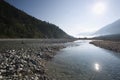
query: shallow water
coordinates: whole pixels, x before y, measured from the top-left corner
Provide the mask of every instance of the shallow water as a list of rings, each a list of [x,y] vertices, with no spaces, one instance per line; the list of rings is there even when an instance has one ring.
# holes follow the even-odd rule
[[[54,78],[54,80],[120,80],[120,57],[118,55],[119,53],[114,52],[104,49],[97,47],[91,44],[89,44],[89,41],[85,40],[81,40],[73,42],[79,46],[69,47],[68,47],[59,51],[57,55],[49,62],[48,61],[47,68],[48,68],[47,72],[50,77]]]

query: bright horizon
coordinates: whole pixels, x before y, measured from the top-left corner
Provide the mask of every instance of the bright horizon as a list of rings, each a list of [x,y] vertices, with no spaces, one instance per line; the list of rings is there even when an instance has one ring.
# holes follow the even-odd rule
[[[96,31],[101,28],[119,19],[120,17],[120,8],[119,10],[120,4],[119,6],[120,0],[58,0],[37,0],[33,1],[27,0],[5,0],[8,2],[13,5],[17,8],[22,10],[30,15],[31,15],[41,20],[49,22],[54,24],[58,26],[63,30],[70,35],[79,37],[81,33],[81,36],[83,36],[89,33]]]

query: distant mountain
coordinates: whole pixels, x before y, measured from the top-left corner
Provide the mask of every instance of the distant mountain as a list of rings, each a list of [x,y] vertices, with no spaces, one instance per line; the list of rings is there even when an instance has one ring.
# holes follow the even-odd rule
[[[118,20],[113,23],[106,26],[102,28],[93,34],[97,35],[101,35],[99,36],[103,35],[107,35],[120,34],[120,20]]]
[[[0,38],[70,38],[72,37],[67,34],[57,26],[53,24],[43,21],[39,20],[34,17],[31,16],[20,10],[9,4],[3,0],[0,0]]]
[[[102,28],[93,34],[96,35],[96,38],[101,39],[120,39],[120,20],[118,20],[113,23],[106,26]]]
[[[108,40],[120,40],[120,34],[115,34],[111,35],[106,35],[94,37],[93,39],[97,39]]]

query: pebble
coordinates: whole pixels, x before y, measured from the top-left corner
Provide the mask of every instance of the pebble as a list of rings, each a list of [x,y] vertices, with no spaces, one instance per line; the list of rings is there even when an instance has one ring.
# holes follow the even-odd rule
[[[0,79],[4,78],[2,77],[4,76],[0,76]]]
[[[7,44],[7,48],[5,45],[5,48],[3,45],[1,46],[0,47],[4,47],[3,48],[0,48],[0,63],[1,61],[0,66],[0,79],[17,80],[40,80],[38,79],[43,80],[52,80],[50,79],[49,79],[45,72],[45,70],[46,70],[44,66],[45,66],[46,61],[50,59],[51,58],[53,58],[50,56],[54,56],[54,53],[53,52],[57,51],[63,47],[59,46],[58,48],[58,45],[47,44],[40,46],[37,47],[37,48],[33,46],[33,47],[29,44],[23,44],[21,45],[25,47],[21,47],[20,45],[15,46],[14,48],[14,43],[15,42],[11,43],[10,44],[12,44],[10,48],[9,42],[8,44],[7,42],[6,46]],[[35,44],[35,46],[37,45],[39,44]],[[16,42],[15,44],[16,45]],[[28,46],[25,46],[26,45]]]

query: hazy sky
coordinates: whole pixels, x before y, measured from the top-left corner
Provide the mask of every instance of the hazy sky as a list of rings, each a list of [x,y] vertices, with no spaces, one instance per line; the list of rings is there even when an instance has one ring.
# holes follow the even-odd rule
[[[66,32],[71,35],[76,36],[81,33],[91,32],[99,29],[104,26],[113,22],[116,20],[120,19],[120,0],[5,0],[7,1],[11,4],[18,8],[35,17],[42,20],[47,21],[51,23],[55,24],[65,31]]]

